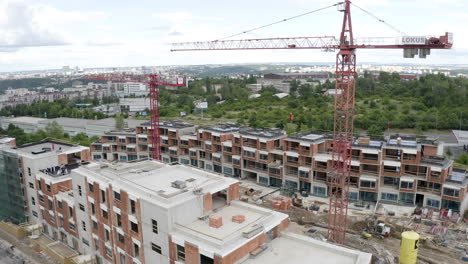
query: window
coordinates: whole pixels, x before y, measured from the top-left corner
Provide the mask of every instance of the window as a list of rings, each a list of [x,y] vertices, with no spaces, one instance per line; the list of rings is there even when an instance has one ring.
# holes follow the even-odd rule
[[[69,223],[69,228],[74,231],[75,231],[75,225],[71,223]]]
[[[454,197],[459,197],[459,190],[448,188],[444,188],[443,191],[443,195]]]
[[[426,203],[426,204],[428,207],[439,208],[440,206],[440,201],[436,200],[428,199]]]
[[[28,166],[27,170],[28,168],[28,175],[31,176],[32,174],[31,175],[31,170]]]
[[[119,233],[117,233],[117,238],[120,243],[125,243],[124,235],[123,235]]]
[[[349,192],[348,194],[349,200],[358,200],[358,193],[356,192]]]
[[[83,220],[82,222],[82,227],[83,231],[86,231],[86,224]]]
[[[120,214],[116,214],[117,224],[120,228],[122,226],[122,222],[121,215]]]
[[[130,202],[131,214],[135,214],[136,212],[136,203],[135,201],[130,199]]]
[[[121,253],[119,254],[120,258],[120,262],[121,264],[125,264],[126,262],[126,258],[124,253]]]
[[[127,160],[127,156],[121,155],[119,156],[121,157],[119,157],[121,161],[126,161]]]
[[[183,246],[177,245],[177,260],[184,261],[185,261],[185,248]]]
[[[38,213],[36,211],[32,211],[32,215],[35,217],[38,217]]]
[[[92,221],[93,223],[93,229],[97,230],[98,228],[98,223],[96,221]]]
[[[89,241],[83,238],[82,241],[84,245],[89,246]]]
[[[34,197],[31,197],[31,201],[32,205],[35,205],[36,204],[35,199]]]
[[[262,160],[268,160],[268,154],[260,154],[259,159]]]
[[[42,190],[42,186],[41,181],[37,181],[38,185],[38,189],[41,190]]]
[[[251,158],[255,158],[256,154],[255,156],[255,152],[247,151],[244,150],[243,153],[244,156]]]
[[[59,217],[59,223],[60,227],[64,227],[64,221],[63,217]]]
[[[363,188],[369,188],[373,189],[375,188],[376,182],[374,181],[367,181],[361,180],[360,183],[360,187]]]
[[[326,188],[324,187],[314,186],[313,189],[313,194],[316,196],[322,197],[326,197]]]
[[[120,201],[121,197],[120,193],[119,192],[115,192],[114,190],[114,199]]]
[[[108,247],[106,245],[105,249],[106,255],[111,258],[112,258],[112,250]]]
[[[151,243],[151,247],[153,251],[159,254],[160,254],[162,253],[161,248],[160,246],[153,243]]]
[[[73,208],[71,207],[67,208],[69,209],[69,216],[72,217],[73,217]]]
[[[105,237],[106,241],[109,241],[110,239],[110,235],[109,230],[105,229]]]
[[[400,201],[404,202],[405,203],[413,204],[414,198],[414,194],[412,193],[400,192]]]
[[[233,175],[233,169],[229,167],[223,167],[223,173],[226,175]]]
[[[139,258],[139,246],[137,244],[133,244],[134,252],[134,257]]]
[[[404,189],[413,189],[413,182],[401,181],[401,187],[399,188]]]
[[[84,212],[85,210],[85,209],[84,205],[80,203],[79,206],[80,210]]]
[[[299,170],[299,177],[308,179],[309,177],[309,172],[307,171]]]
[[[29,185],[30,188],[34,189],[34,184],[30,182]]]
[[[92,183],[88,183],[88,187],[90,192],[94,192],[94,185]]]
[[[53,201],[49,199],[48,202],[48,207],[49,209],[53,209]]]
[[[158,225],[156,220],[152,219],[152,229],[153,233],[159,234],[158,233]]]
[[[130,222],[131,224],[131,230],[134,232],[138,233],[138,224],[134,223],[135,222]]]
[[[206,170],[213,170],[213,165],[209,164],[206,164]]]
[[[46,184],[46,190],[49,192],[51,192],[51,186],[48,184]]]
[[[40,202],[44,202],[44,196],[43,195],[39,195],[39,198]]]
[[[90,203],[91,207],[91,211],[94,216],[95,214],[95,207],[94,203]]]
[[[102,156],[99,154],[94,154],[93,156],[93,160],[100,160]]]
[[[104,203],[106,202],[105,191],[103,190],[101,190],[101,202]]]
[[[268,185],[268,178],[259,176],[259,183],[264,185]]]
[[[381,193],[381,198],[382,200],[393,201],[397,201],[398,197],[398,195],[397,194],[389,193]]]
[[[99,251],[99,240],[98,239],[94,239],[95,249],[97,251]]]
[[[78,185],[78,192],[79,196],[82,196],[82,189],[80,185]]]
[[[61,201],[57,201],[57,204],[58,208],[62,209],[62,202]]]
[[[102,212],[102,217],[106,219],[108,219],[108,215],[107,211],[103,210],[101,210]]]

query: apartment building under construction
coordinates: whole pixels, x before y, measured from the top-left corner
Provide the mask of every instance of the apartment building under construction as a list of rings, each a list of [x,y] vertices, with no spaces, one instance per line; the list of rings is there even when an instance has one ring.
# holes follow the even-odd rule
[[[316,132],[307,132],[287,137],[285,132],[279,129],[256,129],[228,123],[199,128],[181,121],[163,121],[160,125],[162,161],[166,163],[177,163],[189,165],[230,177],[253,180],[260,184],[301,192],[306,195],[312,195],[320,197],[327,197],[332,163],[331,151],[332,147],[332,136],[326,133]],[[413,136],[403,136],[394,135],[384,138],[356,137],[353,144],[349,200],[423,206],[436,210],[447,209],[456,212],[464,211],[468,206],[466,197],[468,173],[464,170],[453,168],[453,161],[437,155],[439,146],[438,139],[417,138]],[[130,130],[108,132],[91,146],[92,157],[96,160],[102,159],[127,161],[151,158],[150,128],[148,123]]]

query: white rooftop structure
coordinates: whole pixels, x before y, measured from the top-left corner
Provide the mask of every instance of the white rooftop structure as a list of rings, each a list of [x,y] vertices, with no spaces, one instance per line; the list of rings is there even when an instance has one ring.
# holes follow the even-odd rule
[[[133,196],[147,200],[162,207],[169,208],[176,205],[181,204],[188,200],[200,197],[196,190],[201,190],[205,193],[215,193],[238,181],[231,178],[221,177],[215,174],[190,167],[182,165],[169,165],[154,161],[148,160],[134,163],[119,163],[115,164],[103,163],[93,163],[83,166],[73,171],[85,175],[92,176],[94,181],[105,184],[112,184],[113,189],[117,189],[121,188],[130,192]],[[186,187],[180,188],[174,187],[173,182],[178,182]]]
[[[262,264],[266,263],[271,264],[282,264],[286,263],[291,264],[316,263],[325,264],[367,264],[371,263],[372,254],[350,249],[336,245],[324,242],[300,235],[295,234],[288,232],[283,232],[281,236],[275,239],[270,242],[267,249],[256,257],[247,260],[242,264]]]
[[[287,93],[278,93],[273,95],[281,99],[290,95]]]
[[[459,144],[468,144],[468,131],[466,130],[452,130],[452,132],[456,138]]]
[[[210,227],[207,219],[199,219],[187,225],[177,224],[172,235],[173,242],[186,241],[198,245],[200,250],[209,253],[206,255],[211,255],[215,253],[220,256],[224,257],[242,245],[254,239],[265,230],[269,230],[275,226],[279,225],[284,220],[289,217],[285,214],[253,205],[238,201],[232,201],[230,206],[225,206],[214,212],[213,215],[222,217],[223,225],[218,228]],[[245,221],[241,223],[236,223],[231,220],[234,215],[244,215]],[[245,234],[251,234],[247,237]]]

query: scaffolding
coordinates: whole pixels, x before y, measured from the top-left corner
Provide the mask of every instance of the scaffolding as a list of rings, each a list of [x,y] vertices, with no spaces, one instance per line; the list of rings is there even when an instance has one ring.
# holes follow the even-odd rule
[[[15,153],[9,152],[5,150],[0,150],[0,204],[2,205],[0,208],[0,221],[13,222],[11,223],[18,224],[28,221],[25,214],[25,209],[24,190],[22,182],[22,173],[20,169],[20,164],[18,155]]]

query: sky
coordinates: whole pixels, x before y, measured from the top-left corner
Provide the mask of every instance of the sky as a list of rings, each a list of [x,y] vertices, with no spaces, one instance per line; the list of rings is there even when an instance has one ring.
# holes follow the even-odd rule
[[[67,66],[84,68],[103,67],[220,64],[238,63],[313,62],[335,62],[334,53],[324,53],[317,50],[214,51],[170,52],[170,43],[177,42],[215,40],[282,19],[334,4],[339,1],[327,0],[239,0],[234,1],[220,0],[174,0],[170,1],[154,0],[85,0],[75,1],[53,0],[0,0],[0,72],[55,69]],[[369,11],[410,36],[430,35],[439,36],[444,35],[446,31],[454,33],[454,46],[452,50],[433,50],[427,59],[403,59],[402,50],[358,50],[357,63],[413,63],[418,65],[433,64],[468,64],[468,36],[466,32],[468,21],[468,0],[354,0],[353,3]],[[333,7],[316,13],[237,37],[247,38],[313,36],[339,36],[342,14]],[[355,37],[399,37],[399,33],[356,8],[352,6],[353,29]]]

